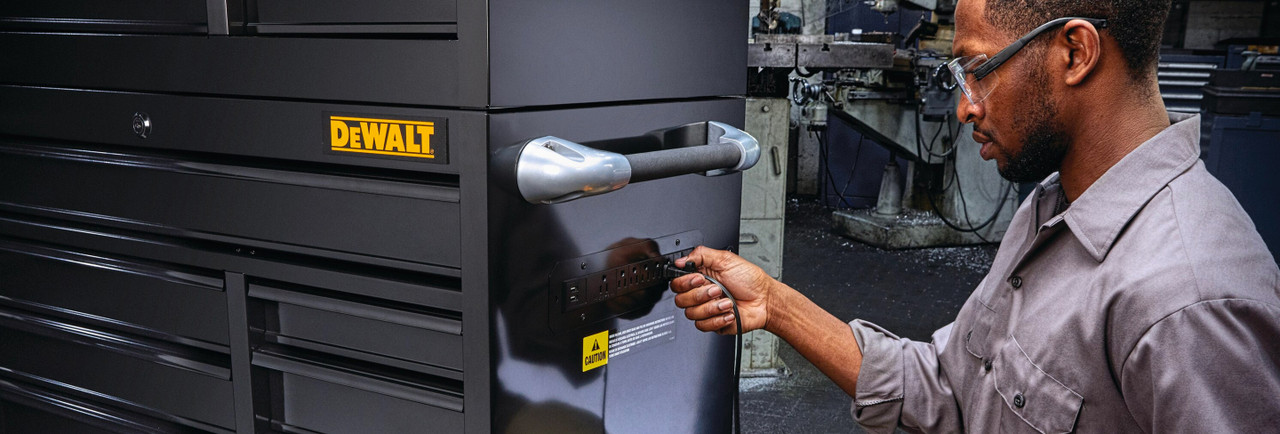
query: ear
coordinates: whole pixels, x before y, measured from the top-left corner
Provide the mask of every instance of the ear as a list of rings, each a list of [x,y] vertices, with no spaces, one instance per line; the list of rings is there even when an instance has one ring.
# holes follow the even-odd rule
[[[1101,56],[1101,42],[1099,33],[1092,23],[1082,20],[1071,20],[1065,26],[1054,43],[1063,49],[1059,51],[1065,69],[1063,78],[1066,85],[1075,86],[1084,82],[1096,68]]]

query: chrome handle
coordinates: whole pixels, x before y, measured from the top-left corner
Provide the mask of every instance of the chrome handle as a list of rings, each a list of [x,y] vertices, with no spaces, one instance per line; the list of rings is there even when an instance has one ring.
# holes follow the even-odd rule
[[[551,136],[529,140],[499,150],[492,160],[493,174],[510,190],[517,193],[528,202],[536,204],[560,203],[617,190],[630,183],[695,173],[711,176],[723,175],[748,169],[758,163],[760,151],[758,142],[751,135],[724,123],[710,121],[653,131],[642,136],[581,144]],[[615,145],[640,141],[650,146],[656,144],[661,150],[625,155],[593,148],[592,143]]]

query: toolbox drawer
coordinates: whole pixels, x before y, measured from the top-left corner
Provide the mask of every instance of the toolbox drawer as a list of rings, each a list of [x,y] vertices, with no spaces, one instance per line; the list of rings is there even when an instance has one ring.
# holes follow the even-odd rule
[[[45,384],[40,385],[10,378],[0,378],[0,433],[74,433],[78,434],[147,432],[152,433],[208,433],[207,426],[203,426],[199,429],[137,413],[138,408],[124,408],[112,405],[106,405],[71,396],[78,393],[62,386]]]
[[[0,402],[0,432],[13,433],[68,433],[91,434],[115,434],[115,431],[104,428],[98,427],[71,419],[58,416],[31,408],[3,401]]]
[[[382,39],[354,38],[164,36],[104,34],[0,32],[0,80],[7,83],[32,83],[44,86],[80,89],[104,89],[170,93],[234,95],[275,98],[368,102],[456,107],[475,106],[475,97],[462,96],[457,76],[476,70],[459,71],[458,59],[464,55],[463,46],[456,41],[403,38]],[[130,112],[117,113],[127,133]]]
[[[277,424],[325,433],[363,433],[460,432],[463,426],[462,399],[460,389],[449,390],[341,366],[311,362],[307,360],[260,349],[253,356],[253,365],[270,378],[271,415],[258,414]]]
[[[268,23],[324,24],[353,23],[382,24],[393,23],[451,23],[457,20],[457,0],[370,0],[355,2],[340,0],[313,0],[304,2],[296,0],[257,0],[257,22]]]
[[[206,33],[207,6],[204,0],[115,0],[111,1],[89,0],[50,0],[29,2],[13,1],[0,2],[0,30],[60,31],[64,32],[77,31],[91,32],[106,31],[128,33]]]
[[[460,266],[459,208],[455,190],[368,177],[340,176],[141,155],[50,147],[0,144],[0,173],[5,173],[7,185],[5,200],[25,210],[139,230],[360,261],[362,255],[393,260],[452,267]]]
[[[269,339],[277,343],[353,357],[361,357],[344,350],[392,358],[410,362],[452,369],[460,372],[463,368],[461,322],[455,317],[398,309],[373,300],[353,300],[351,295],[341,299],[319,295],[314,291],[294,291],[278,288],[283,285],[258,284],[252,283],[247,287],[250,299],[263,300],[267,318],[263,327]],[[366,360],[381,361],[375,357]]]
[[[118,400],[141,407],[174,415],[179,417],[226,428],[234,428],[234,415],[228,356],[210,352],[161,343],[127,335],[104,332],[17,311],[0,309],[0,349],[0,365],[11,375],[33,376],[55,385],[71,385],[108,401]]]
[[[311,103],[271,100],[166,95],[149,93],[93,92],[63,89],[0,85],[0,101],[22,101],[22,104],[0,104],[0,130],[11,136],[36,137],[58,143],[74,142],[114,148],[127,147],[219,159],[236,158],[232,163],[279,167],[284,159],[309,171],[321,171],[339,165],[348,171],[389,171],[408,173],[418,182],[457,187],[458,159],[450,151],[464,152],[465,146],[483,146],[477,128],[485,126],[485,115],[459,110],[439,110],[347,104]],[[331,117],[348,115],[370,118],[405,119],[436,119],[432,140],[438,159],[400,158],[331,150]],[[144,139],[131,127],[135,114],[146,116],[153,126]]]
[[[124,323],[122,329],[134,326],[158,333],[228,346],[227,305],[221,276],[211,271],[104,256],[55,247],[0,240],[0,294],[0,298],[11,304],[23,306],[40,305],[72,317],[97,317],[103,323]]]

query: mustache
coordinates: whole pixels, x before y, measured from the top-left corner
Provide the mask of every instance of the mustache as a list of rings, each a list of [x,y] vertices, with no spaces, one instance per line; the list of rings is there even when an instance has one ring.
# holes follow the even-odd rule
[[[987,139],[994,140],[995,138],[993,134],[987,130],[979,128],[975,125],[973,129],[973,133]]]

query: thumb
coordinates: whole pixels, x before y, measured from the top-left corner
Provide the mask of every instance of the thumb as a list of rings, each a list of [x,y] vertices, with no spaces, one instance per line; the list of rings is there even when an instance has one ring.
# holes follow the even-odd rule
[[[702,246],[698,246],[687,256],[683,258],[678,258],[675,262],[676,267],[684,268],[691,262],[698,270],[718,270],[724,261],[726,256],[726,252]]]

